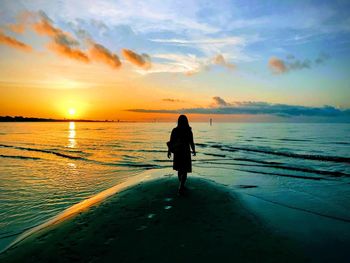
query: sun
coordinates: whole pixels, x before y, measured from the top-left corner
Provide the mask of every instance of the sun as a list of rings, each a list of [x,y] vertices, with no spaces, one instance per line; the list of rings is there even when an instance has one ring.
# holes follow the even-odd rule
[[[68,111],[68,112],[70,116],[74,116],[76,113],[76,109],[72,108],[71,107]]]

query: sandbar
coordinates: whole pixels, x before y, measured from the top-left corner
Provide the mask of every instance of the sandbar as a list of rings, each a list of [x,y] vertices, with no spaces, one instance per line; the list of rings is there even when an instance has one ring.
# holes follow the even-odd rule
[[[308,260],[291,240],[278,235],[269,229],[244,207],[233,191],[212,181],[201,178],[189,177],[187,184],[187,189],[183,197],[177,194],[178,180],[173,176],[162,178],[136,184],[114,195],[82,212],[59,223],[38,231],[0,255],[0,262],[307,262]]]

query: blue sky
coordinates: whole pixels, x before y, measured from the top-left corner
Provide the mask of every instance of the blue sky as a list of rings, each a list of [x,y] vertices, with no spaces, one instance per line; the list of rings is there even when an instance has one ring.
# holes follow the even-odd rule
[[[84,51],[87,39],[92,39],[120,57],[123,63],[122,49],[126,48],[141,54],[148,54],[153,66],[147,69],[138,67],[131,68],[132,75],[143,79],[147,84],[151,83],[168,91],[158,95],[178,99],[175,94],[183,94],[188,90],[191,96],[198,94],[198,99],[186,105],[177,105],[184,108],[209,105],[213,97],[218,96],[229,102],[244,101],[258,101],[316,107],[327,105],[342,109],[350,108],[350,14],[350,1],[111,1],[107,0],[97,1],[90,0],[80,1],[35,1],[1,1],[1,10],[0,23],[6,34],[28,44],[38,51],[45,51],[45,38],[40,38],[30,31],[22,34],[6,31],[6,25],[19,23],[19,14],[24,11],[45,14],[56,27],[70,34],[79,41],[79,47]],[[15,61],[19,56],[0,47],[1,55],[5,61]],[[1,81],[11,81],[0,74]],[[169,77],[173,80],[169,84]]]

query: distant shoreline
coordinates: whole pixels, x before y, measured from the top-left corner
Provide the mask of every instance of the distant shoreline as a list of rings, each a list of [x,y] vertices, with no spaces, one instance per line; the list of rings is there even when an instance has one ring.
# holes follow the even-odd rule
[[[18,116],[14,117],[8,116],[0,116],[0,122],[73,122],[71,121],[78,122],[124,122],[126,121],[114,120],[95,120],[77,119],[60,119],[44,118],[26,117]]]
[[[99,120],[79,119],[62,119],[44,118],[30,117],[14,116],[16,117],[8,116],[0,116],[0,123],[3,122],[86,122],[109,123],[174,123],[174,121],[169,120],[155,120],[157,119],[151,120],[147,119],[147,120]],[[311,121],[313,122],[301,121],[290,122],[282,121],[261,122],[251,121],[218,121],[213,124],[222,123],[263,123],[267,124],[276,123],[284,124],[293,123],[298,124],[296,123],[303,124],[350,124],[350,122],[344,121],[332,121],[334,122],[326,121]],[[209,123],[209,121],[191,121],[194,123]]]

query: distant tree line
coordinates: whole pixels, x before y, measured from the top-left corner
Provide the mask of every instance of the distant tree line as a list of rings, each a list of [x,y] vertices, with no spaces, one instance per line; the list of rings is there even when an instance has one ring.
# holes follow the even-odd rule
[[[68,122],[72,121],[79,122],[115,122],[112,120],[103,120],[105,121],[94,120],[74,119],[62,119],[42,118],[29,117],[17,116],[13,116],[15,117],[9,116],[0,116],[0,122]]]

